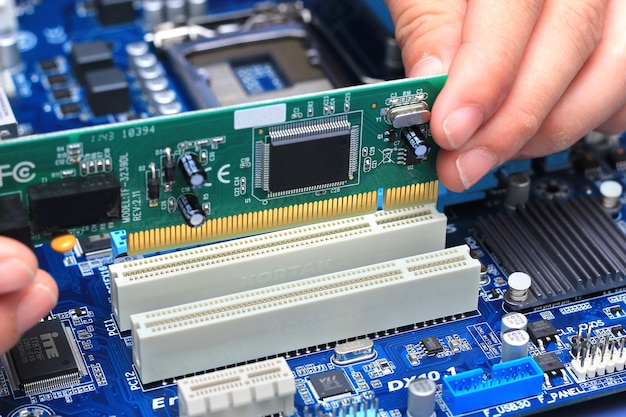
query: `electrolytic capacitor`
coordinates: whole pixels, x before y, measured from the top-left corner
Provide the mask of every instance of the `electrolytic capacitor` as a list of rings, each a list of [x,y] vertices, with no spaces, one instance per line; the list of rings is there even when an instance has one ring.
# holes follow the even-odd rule
[[[193,188],[200,188],[207,180],[207,174],[195,154],[191,153],[184,153],[178,161],[178,165],[187,183]]]
[[[524,314],[517,312],[511,312],[504,315],[501,320],[501,335],[509,331],[516,330],[526,330],[527,328],[528,320]]]
[[[429,417],[434,416],[436,388],[436,383],[427,378],[417,378],[410,383],[408,387],[407,412],[408,416],[413,417]]]
[[[187,225],[194,228],[202,226],[206,219],[206,214],[202,208],[196,196],[190,193],[186,193],[178,197],[177,204],[180,211]]]
[[[154,163],[150,163],[149,166],[150,171],[148,175],[147,186],[147,193],[150,207],[158,206],[158,201],[160,194],[160,179],[156,172],[156,166]]]
[[[163,166],[164,178],[165,182],[170,184],[174,182],[176,177],[176,165],[174,160],[171,154],[171,149],[168,147],[164,149],[165,157],[163,161]]]
[[[419,161],[425,160],[427,156],[430,151],[426,138],[421,130],[418,126],[412,126],[403,128],[400,133],[401,137],[411,146],[412,157]]]
[[[512,330],[505,333],[501,336],[502,348],[502,362],[505,362],[522,358],[528,356],[528,352],[530,339],[529,334],[524,330]]]

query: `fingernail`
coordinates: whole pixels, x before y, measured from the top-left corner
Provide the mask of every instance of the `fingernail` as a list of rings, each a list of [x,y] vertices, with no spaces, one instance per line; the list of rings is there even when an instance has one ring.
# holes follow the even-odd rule
[[[15,291],[25,287],[32,282],[35,276],[35,272],[25,263],[21,259],[15,258],[9,258],[0,262],[0,293],[6,293]]]
[[[440,59],[434,56],[430,55],[424,57],[414,65],[411,69],[409,73],[409,77],[420,77],[439,74],[443,73],[443,65]]]
[[[32,288],[20,302],[17,311],[17,327],[19,332],[22,333],[34,326],[40,319],[56,305],[57,301],[57,296],[51,289],[39,283]]]
[[[485,148],[475,148],[469,150],[458,157],[456,161],[456,165],[460,179],[465,189],[468,189],[476,183],[498,164],[498,159],[494,153],[490,150]]]
[[[483,122],[484,118],[483,114],[476,106],[467,106],[453,111],[445,120],[443,124],[443,128],[451,147],[454,149],[458,149],[464,145],[476,131]]]

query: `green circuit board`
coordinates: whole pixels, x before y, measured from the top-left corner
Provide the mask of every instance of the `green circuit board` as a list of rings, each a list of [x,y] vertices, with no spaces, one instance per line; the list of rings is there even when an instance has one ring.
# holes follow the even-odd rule
[[[436,147],[428,129],[429,108],[443,85],[445,76],[402,80],[246,105],[201,111],[2,141],[0,145],[0,198],[18,195],[22,205],[19,209],[30,224],[33,243],[48,242],[53,234],[69,232],[77,236],[86,236],[126,229],[129,253],[139,253],[218,240],[315,221],[409,204],[436,200],[437,186],[435,166]]]

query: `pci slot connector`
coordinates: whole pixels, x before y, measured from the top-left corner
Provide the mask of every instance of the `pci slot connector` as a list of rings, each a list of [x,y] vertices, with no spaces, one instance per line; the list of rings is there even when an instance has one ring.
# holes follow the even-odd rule
[[[114,313],[121,331],[130,330],[130,315],[134,314],[292,281],[407,256],[443,249],[445,244],[446,216],[438,212],[434,205],[424,205],[357,216],[250,237],[123,263],[110,265],[112,304]]]
[[[179,413],[181,417],[202,417],[206,416],[217,417],[261,416],[274,415],[292,415],[294,410],[295,378],[285,359],[281,357],[275,359],[267,360],[196,376],[185,378],[178,381]]]
[[[131,316],[133,343],[133,359],[142,381],[146,383],[186,374],[253,360],[307,347],[476,310],[478,306],[477,290],[479,286],[480,262],[470,256],[469,247],[463,245],[434,252],[263,288]]]

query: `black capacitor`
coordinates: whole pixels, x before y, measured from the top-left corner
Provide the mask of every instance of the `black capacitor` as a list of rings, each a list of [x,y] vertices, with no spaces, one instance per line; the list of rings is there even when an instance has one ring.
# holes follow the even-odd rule
[[[403,128],[400,133],[401,137],[408,143],[411,148],[412,153],[411,157],[418,161],[425,160],[427,156],[430,151],[430,147],[427,142],[426,138],[419,126],[412,126]]]
[[[163,161],[163,167],[164,179],[166,183],[174,183],[176,176],[176,167],[175,162],[171,155],[171,148],[165,148],[165,157]]]
[[[180,211],[187,225],[194,228],[202,226],[206,219],[206,214],[202,208],[196,196],[190,193],[186,193],[178,197],[177,204]]]
[[[192,153],[184,153],[178,161],[178,165],[187,183],[193,188],[200,188],[207,180],[207,175],[196,155]]]

